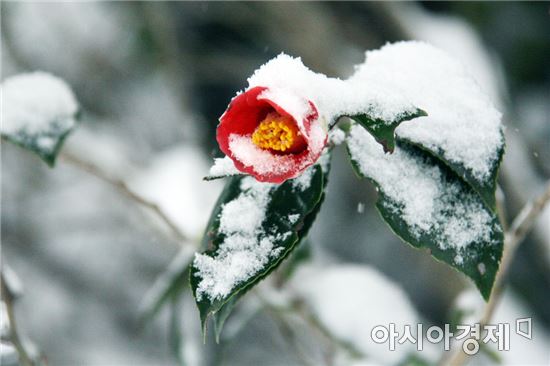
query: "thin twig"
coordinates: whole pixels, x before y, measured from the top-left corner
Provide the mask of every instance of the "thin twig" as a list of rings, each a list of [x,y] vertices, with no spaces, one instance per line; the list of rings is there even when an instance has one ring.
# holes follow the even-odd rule
[[[499,270],[496,276],[491,296],[485,308],[479,324],[482,328],[490,322],[501,298],[507,276],[517,250],[525,237],[535,223],[539,215],[550,200],[550,181],[544,192],[535,199],[526,204],[514,220],[505,235],[504,250]],[[455,366],[459,366],[464,364],[468,357],[461,348],[451,357],[447,363],[444,359],[439,363]]]
[[[19,361],[22,366],[33,366],[32,357],[28,353],[25,348],[18,333],[17,326],[14,309],[14,299],[13,295],[6,282],[3,273],[0,273],[0,284],[2,296],[2,299],[5,305],[7,316],[9,323],[10,339],[16,349],[19,356]]]
[[[166,224],[176,239],[181,242],[187,240],[186,236],[161,208],[156,203],[145,198],[130,188],[124,180],[112,176],[96,165],[90,162],[86,161],[75,155],[65,151],[64,151],[59,154],[58,158],[71,165],[89,173],[94,176],[113,186],[120,192],[135,202],[147,208],[151,211],[156,214],[158,218]]]
[[[363,352],[359,350],[353,345],[347,341],[342,339],[334,334],[327,328],[323,325],[317,317],[311,313],[309,309],[303,304],[297,301],[287,306],[287,305],[274,304],[260,293],[260,291],[255,291],[256,296],[258,297],[264,307],[268,309],[273,314],[282,317],[281,313],[289,313],[297,316],[306,322],[310,326],[317,331],[330,342],[330,344],[346,352],[351,357],[356,359],[365,358],[366,356]]]
[[[315,365],[315,363],[302,349],[299,345],[296,335],[288,321],[285,317],[281,316],[277,310],[270,307],[266,306],[267,311],[271,316],[275,322],[284,340],[294,349],[295,353],[302,363],[307,366]]]

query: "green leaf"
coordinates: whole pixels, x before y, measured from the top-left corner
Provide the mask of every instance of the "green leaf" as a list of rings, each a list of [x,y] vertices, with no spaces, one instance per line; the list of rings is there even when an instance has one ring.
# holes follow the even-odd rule
[[[310,228],[319,209],[325,187],[329,156],[327,152],[317,164],[305,171],[301,176],[278,185],[257,182],[253,177],[234,177],[229,180],[213,212],[203,243],[206,252],[197,255],[191,267],[190,281],[200,314],[204,331],[209,315],[215,315],[215,331],[218,338],[224,323],[238,299],[279,266],[305,236]],[[242,222],[231,219],[240,213],[243,217]],[[247,263],[253,263],[253,267],[247,267]],[[238,260],[245,257],[244,264]],[[234,271],[241,269],[240,274]],[[255,214],[249,215],[252,210]],[[255,220],[255,224],[249,224]]]
[[[3,121],[1,134],[3,138],[24,148],[36,154],[51,167],[54,163],[65,139],[73,129],[79,116],[77,103],[72,91],[61,79],[41,72],[17,75],[7,79],[2,83],[3,99]]]
[[[358,126],[353,126],[347,139],[349,155],[356,172],[359,176],[369,178],[377,187],[379,191],[377,207],[382,217],[399,237],[416,248],[427,248],[433,257],[448,264],[472,279],[485,299],[489,297],[502,254],[503,244],[503,234],[496,214],[487,207],[477,192],[441,161],[415,146],[398,141],[394,154],[389,155],[384,153],[371,136]]]
[[[393,152],[395,147],[395,130],[401,123],[418,117],[427,116],[428,114],[421,109],[417,109],[412,112],[405,112],[398,115],[394,120],[388,121],[373,116],[368,113],[349,116],[352,119],[367,130],[367,131],[373,135],[377,142],[381,144],[385,152]]]

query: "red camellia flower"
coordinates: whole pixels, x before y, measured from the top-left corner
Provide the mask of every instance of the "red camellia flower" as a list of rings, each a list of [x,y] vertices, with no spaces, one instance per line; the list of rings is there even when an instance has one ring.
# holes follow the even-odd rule
[[[315,105],[310,101],[287,91],[274,90],[258,86],[236,96],[220,119],[220,123],[217,129],[217,140],[221,150],[232,159],[237,169],[253,176],[259,181],[265,182],[280,183],[298,176],[308,167],[315,163],[320,156],[327,141],[327,133],[326,128],[320,119]]]

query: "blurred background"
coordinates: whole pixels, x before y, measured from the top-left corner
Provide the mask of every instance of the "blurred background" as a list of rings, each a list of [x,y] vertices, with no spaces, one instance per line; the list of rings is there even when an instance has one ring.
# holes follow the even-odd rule
[[[425,40],[449,52],[463,62],[505,116],[507,148],[499,179],[509,221],[530,198],[539,193],[550,176],[550,11],[549,2],[299,2],[159,2],[67,2],[63,3],[1,2],[2,79],[21,72],[43,70],[65,79],[73,88],[82,108],[82,122],[63,148],[124,179],[134,189],[162,206],[189,239],[184,245],[191,247],[198,242],[223,181],[202,182],[214,157],[220,156],[214,137],[217,120],[237,91],[246,87],[246,80],[256,68],[281,52],[301,57],[306,66],[330,76],[348,77],[363,60],[365,50],[378,48],[388,42],[410,39]],[[2,143],[2,265],[16,274],[23,291],[15,306],[20,332],[54,365],[171,365],[180,363],[214,365],[282,365],[352,363],[338,358],[338,348],[298,319],[290,329],[283,327],[249,295],[227,323],[226,335],[217,346],[211,334],[203,346],[197,310],[187,291],[183,291],[175,306],[165,306],[153,320],[140,327],[140,305],[149,289],[183,245],[166,234],[150,214],[102,181],[62,161],[52,170],[27,151]],[[471,285],[462,275],[398,240],[375,211],[376,192],[368,182],[358,183],[341,148],[334,156],[327,199],[309,238],[312,260],[282,289],[307,299],[327,328],[331,326],[322,303],[330,296],[335,332],[364,351],[370,363],[397,364],[407,355],[371,349],[356,332],[342,327],[391,322],[394,316],[408,322],[440,325],[449,322],[460,306],[481,306],[481,296],[470,293]],[[496,357],[481,355],[472,363],[546,364],[550,362],[550,213],[548,207],[518,252],[511,271],[510,284],[494,320],[514,322],[519,317],[532,317],[536,336],[532,341],[512,340],[511,351]],[[359,298],[330,284],[334,276],[349,275],[363,289]],[[7,343],[3,343],[2,364],[15,361]],[[438,354],[429,352],[421,357],[437,360]],[[345,304],[356,303],[355,314]]]

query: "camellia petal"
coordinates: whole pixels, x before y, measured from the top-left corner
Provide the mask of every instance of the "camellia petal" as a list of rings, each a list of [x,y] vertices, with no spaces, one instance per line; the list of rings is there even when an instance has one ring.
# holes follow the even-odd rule
[[[254,176],[258,181],[276,183],[280,183],[297,176],[318,160],[327,142],[327,136],[326,124],[320,121],[319,114],[315,105],[304,97],[285,90],[273,90],[266,87],[256,86],[236,96],[231,102],[226,111],[222,116],[217,131],[217,140],[221,150],[232,159],[237,169],[247,174]],[[305,113],[299,116],[293,115],[273,99],[273,95],[288,103],[305,105]]]

